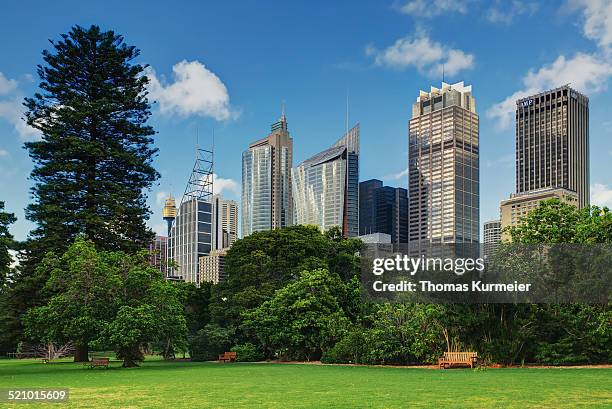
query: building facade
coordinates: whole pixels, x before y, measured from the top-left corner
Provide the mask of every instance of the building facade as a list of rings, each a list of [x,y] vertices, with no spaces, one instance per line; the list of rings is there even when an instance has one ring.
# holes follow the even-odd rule
[[[483,257],[487,257],[495,252],[501,241],[501,220],[492,220],[484,222],[483,229],[483,238],[482,253]]]
[[[401,188],[397,188],[386,186],[379,180],[373,179],[359,183],[359,213],[360,235],[375,233],[385,233],[391,236],[392,243],[408,243],[408,190]]]
[[[164,274],[164,278],[167,274],[167,261],[168,241],[168,237],[156,235],[153,241],[149,244],[150,260],[150,264]]]
[[[286,118],[283,112],[279,121],[272,125],[271,132],[267,137],[250,144],[248,149],[242,154],[242,234],[244,238],[254,232],[285,227],[290,225],[293,217],[292,204],[291,170],[292,164],[292,140],[289,133]]]
[[[411,246],[430,243],[478,243],[479,239],[479,120],[471,87],[461,82],[452,85],[443,83],[440,89],[432,87],[430,92],[422,91],[412,107],[412,118],[409,123],[409,240]]]
[[[572,204],[577,206],[578,202],[578,197],[577,193],[571,190],[561,188],[541,189],[543,190],[519,194],[514,194],[508,199],[502,201],[500,205],[501,225],[502,232],[501,237],[502,241],[506,242],[511,240],[510,234],[503,230],[510,226],[516,226],[530,212],[539,206],[542,201],[556,198],[565,203]]]
[[[238,206],[236,202],[232,200],[226,200],[220,195],[214,195],[212,199],[212,224],[213,228],[212,245],[212,250],[219,250],[231,247],[232,244],[237,240],[238,234]]]
[[[522,194],[557,188],[567,189],[576,193],[578,208],[589,206],[589,99],[566,85],[561,87],[517,100],[516,108],[516,194]]]
[[[226,276],[224,268],[226,253],[227,255],[227,250],[214,250],[208,255],[200,257],[200,262],[201,282],[210,282],[216,284],[225,280]]]
[[[358,237],[359,221],[359,123],[337,141],[332,147],[304,161],[295,168],[292,175],[295,223],[317,225],[323,232],[333,227],[340,227],[345,237]]]
[[[191,198],[182,202],[178,211],[177,217],[172,227],[169,241],[168,256],[174,262],[175,266],[169,269],[169,278],[181,280],[198,284],[202,278],[199,272],[199,258],[210,253],[212,246],[212,204],[208,201]]]

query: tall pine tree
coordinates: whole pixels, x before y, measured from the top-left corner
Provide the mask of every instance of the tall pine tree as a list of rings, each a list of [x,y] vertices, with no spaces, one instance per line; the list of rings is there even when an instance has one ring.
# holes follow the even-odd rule
[[[16,221],[14,214],[3,211],[5,206],[4,201],[0,201],[0,293],[2,293],[8,276],[10,271],[10,266],[12,262],[12,257],[9,252],[9,250],[14,248],[14,244],[13,237],[10,233],[9,226]]]
[[[151,213],[146,204],[146,190],[160,177],[151,164],[157,150],[153,145],[153,127],[145,125],[151,113],[146,90],[148,80],[144,73],[145,66],[133,62],[141,52],[134,47],[125,44],[122,36],[93,25],[87,29],[76,25],[58,41],[51,41],[52,49],[43,51],[43,58],[46,64],[38,66],[40,92],[25,100],[27,123],[42,132],[42,140],[24,144],[35,165],[30,177],[36,182],[32,191],[34,201],[26,210],[26,217],[37,224],[31,235],[30,255],[42,257],[46,251],[52,250],[60,254],[77,235],[84,233],[100,250],[120,250],[132,252],[143,247],[153,236],[145,223]]]

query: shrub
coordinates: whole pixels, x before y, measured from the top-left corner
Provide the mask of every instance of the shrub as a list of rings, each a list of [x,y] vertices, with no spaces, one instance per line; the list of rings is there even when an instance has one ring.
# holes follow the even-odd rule
[[[220,354],[228,350],[231,344],[231,338],[233,335],[233,331],[214,324],[208,324],[205,327],[198,331],[196,335],[190,339],[190,356],[193,361],[201,361],[216,360]]]
[[[238,354],[236,360],[239,362],[258,362],[264,360],[264,355],[262,351],[258,347],[251,343],[246,343],[242,344],[236,345],[230,349]]]

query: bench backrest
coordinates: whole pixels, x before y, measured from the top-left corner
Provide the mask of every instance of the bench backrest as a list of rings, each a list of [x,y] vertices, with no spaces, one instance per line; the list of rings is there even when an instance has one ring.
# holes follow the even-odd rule
[[[109,362],[109,358],[92,358],[91,362],[94,363],[99,363],[108,364]]]
[[[454,361],[467,361],[478,357],[476,352],[444,352],[444,358],[445,360]]]

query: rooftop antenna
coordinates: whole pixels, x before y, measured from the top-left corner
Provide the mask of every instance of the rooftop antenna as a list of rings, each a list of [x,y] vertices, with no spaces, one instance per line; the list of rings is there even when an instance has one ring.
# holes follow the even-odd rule
[[[286,108],[285,104],[285,100],[282,100],[281,109],[281,118],[284,119],[285,117],[285,112]]]
[[[442,80],[443,84],[445,80],[445,67],[443,63],[442,65]]]

